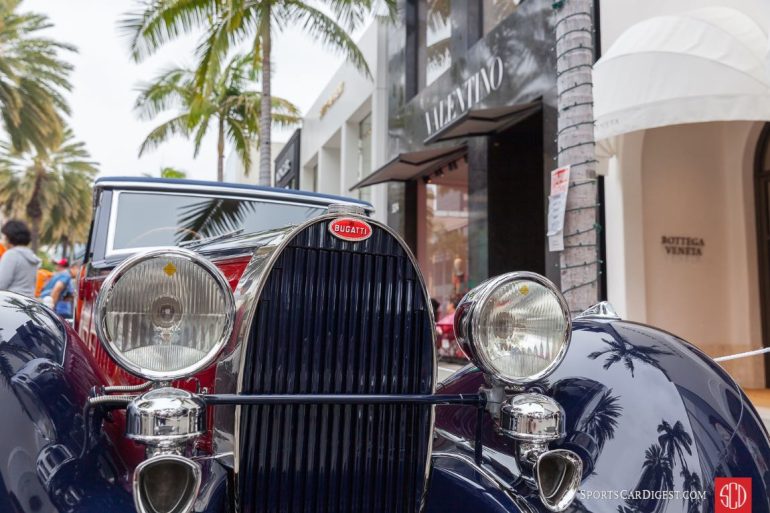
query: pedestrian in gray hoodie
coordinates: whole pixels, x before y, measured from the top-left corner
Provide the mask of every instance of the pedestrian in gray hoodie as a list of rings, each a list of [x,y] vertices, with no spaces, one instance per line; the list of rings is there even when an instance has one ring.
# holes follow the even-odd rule
[[[8,249],[0,259],[0,290],[10,291],[31,297],[34,297],[36,283],[37,271],[41,261],[28,246],[31,240],[31,234],[26,224],[17,220],[10,220],[4,224],[0,231],[4,235],[5,244]]]

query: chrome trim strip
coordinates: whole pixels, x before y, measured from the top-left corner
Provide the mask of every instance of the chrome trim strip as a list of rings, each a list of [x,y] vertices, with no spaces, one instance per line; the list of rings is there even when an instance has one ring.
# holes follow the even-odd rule
[[[621,318],[609,301],[602,301],[593,305],[579,314],[575,316],[574,320],[583,319],[600,319],[621,320]]]
[[[114,180],[97,182],[95,188],[106,188],[115,187],[148,191],[155,190],[166,190],[171,191],[180,190],[200,192],[210,197],[219,197],[218,193],[212,193],[212,189],[228,192],[234,195],[255,198],[263,197],[289,200],[288,203],[315,203],[326,206],[337,203],[361,206],[371,213],[375,211],[371,205],[354,201],[347,201],[342,197],[313,196],[288,192],[257,190],[251,190],[239,187],[217,186],[209,186],[201,184],[170,183],[160,182],[141,182]]]
[[[242,276],[235,293],[236,303],[236,317],[240,323],[236,328],[234,335],[234,346],[217,367],[216,388],[217,393],[231,393],[234,384],[236,393],[241,393],[245,360],[244,356],[256,312],[256,305],[270,271],[283,251],[296,235],[314,224],[332,220],[342,216],[335,214],[325,214],[309,220],[296,227],[289,227],[279,232],[271,241],[257,249]],[[227,412],[222,412],[214,418],[214,442],[215,452],[234,452],[233,469],[236,483],[239,473],[241,406],[237,405],[234,410],[231,421]],[[345,214],[348,217],[358,218],[383,230],[396,239],[404,250],[414,268],[425,298],[426,305],[430,305],[430,298],[425,285],[425,281],[416,259],[402,237],[387,225],[367,217]],[[431,330],[433,374],[430,394],[435,394],[437,382],[437,359],[435,341],[435,330]],[[424,506],[427,489],[432,453],[433,436],[428,442],[425,482],[426,486],[423,492],[422,506]],[[430,430],[432,433],[435,423],[435,406],[431,410]],[[436,325],[432,309],[426,308],[431,326]],[[237,485],[235,491],[236,510],[240,510]],[[232,428],[228,429],[227,423],[232,423]]]

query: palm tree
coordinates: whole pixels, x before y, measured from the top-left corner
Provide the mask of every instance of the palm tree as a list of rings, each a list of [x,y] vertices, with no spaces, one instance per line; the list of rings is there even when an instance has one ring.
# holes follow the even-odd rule
[[[701,482],[699,476],[696,472],[690,472],[687,468],[683,468],[680,473],[683,478],[683,489],[685,492],[689,492],[689,498],[686,500],[688,508],[687,509],[688,513],[696,513],[700,510],[699,506],[701,501],[697,496],[697,493],[703,491]]]
[[[56,196],[58,200],[52,203],[45,214],[40,233],[40,244],[47,245],[60,245],[62,258],[70,258],[73,244],[83,244],[87,242],[90,226],[89,222],[92,208],[92,186],[95,173],[90,172],[86,173],[63,173],[52,186],[57,189]]]
[[[183,170],[169,166],[164,166],[160,171],[160,177],[170,179],[182,179],[187,178],[187,172]]]
[[[196,84],[194,70],[176,67],[165,71],[151,83],[142,86],[135,107],[143,119],[151,119],[170,109],[177,109],[176,115],[153,129],[139,148],[139,156],[175,135],[193,136],[194,155],[198,155],[204,137],[213,121],[217,128],[217,180],[224,181],[224,156],[226,139],[233,144],[248,174],[251,164],[250,150],[259,130],[259,122],[264,104],[261,93],[249,88],[256,83],[258,69],[249,56],[235,55],[226,62],[220,73],[213,76],[211,85],[202,91]],[[299,122],[299,109],[287,100],[272,97],[271,119],[284,127]]]
[[[67,235],[69,242],[83,242],[87,234],[91,205],[91,185],[98,171],[96,163],[92,161],[90,155],[82,142],[75,141],[71,130],[66,128],[61,139],[42,152],[17,152],[8,143],[0,144],[0,201],[5,215],[26,218],[29,223],[32,234],[32,250],[38,250],[42,235],[51,239],[41,239],[45,243],[61,242],[56,238]]]
[[[196,85],[203,91],[211,91],[221,62],[226,58],[232,46],[246,42],[250,44],[254,64],[261,63],[262,87],[259,144],[259,184],[270,185],[272,109],[271,74],[271,56],[273,36],[289,25],[298,25],[324,45],[341,52],[360,70],[369,76],[368,66],[362,53],[348,33],[365,21],[376,0],[321,0],[314,2],[299,0],[229,0],[225,2],[218,0],[168,0],[161,2],[145,2],[143,10],[128,14],[122,24],[129,36],[132,57],[139,62],[163,45],[181,34],[203,29],[204,34],[199,46],[200,63],[196,73]],[[397,0],[381,0],[392,16],[395,12]]]
[[[642,469],[649,470],[652,476],[655,476],[658,487],[641,488],[651,490],[657,489],[668,490],[672,489],[674,485],[673,476],[672,462],[665,453],[661,446],[654,444],[645,451],[645,458]]]
[[[21,152],[33,147],[41,151],[62,136],[64,125],[61,114],[70,112],[63,93],[72,89],[68,79],[72,66],[59,58],[59,53],[75,51],[73,46],[44,37],[39,34],[52,26],[47,17],[40,14],[16,12],[21,0],[5,0],[0,3],[0,115],[14,151]]]
[[[659,444],[654,444],[645,451],[645,457],[642,467],[642,474],[635,490],[639,491],[650,490],[659,490],[661,491],[672,490],[674,486],[674,482],[672,462],[665,453]],[[635,511],[654,512],[659,512],[665,503],[659,499],[652,497],[650,498],[639,498],[627,499],[626,501]]]
[[[672,427],[667,421],[662,420],[656,430],[661,434],[658,439],[660,444],[673,464],[674,459],[674,455],[677,455],[683,467],[688,468],[684,459],[684,451],[691,455],[693,450],[689,449],[693,442],[691,435],[685,429],[681,421],[676,421]]]
[[[618,402],[620,397],[612,395],[612,389],[607,389],[600,397],[595,407],[586,415],[581,428],[595,439],[601,451],[607,440],[614,439],[615,429],[617,428],[618,420],[622,413],[623,408]]]
[[[158,177],[162,178],[171,179],[183,179],[187,178],[187,172],[183,170],[170,166],[165,166],[160,169]],[[150,173],[143,173],[143,176],[150,177],[155,176]]]
[[[673,354],[665,350],[659,349],[654,345],[649,347],[632,345],[621,339],[607,339],[603,338],[602,341],[610,347],[601,351],[596,351],[589,354],[587,358],[596,359],[603,355],[608,355],[603,366],[604,369],[608,369],[618,362],[623,361],[624,365],[631,373],[632,377],[634,377],[635,366],[634,362],[639,361],[655,367],[665,374],[665,370],[660,366],[657,360],[657,356]]]
[[[556,9],[554,22],[557,71],[558,118],[558,166],[571,166],[570,183],[580,188],[568,194],[563,234],[567,237],[560,257],[561,273],[561,286],[572,312],[583,311],[599,301],[600,247],[598,207],[598,186],[597,182],[594,131],[592,70],[594,62],[594,37],[595,29],[593,8],[594,0],[555,0],[552,5]]]

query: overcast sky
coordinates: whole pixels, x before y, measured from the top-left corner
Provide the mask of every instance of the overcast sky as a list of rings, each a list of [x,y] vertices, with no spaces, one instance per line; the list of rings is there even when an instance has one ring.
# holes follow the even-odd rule
[[[102,175],[138,175],[144,173],[157,174],[162,166],[172,166],[186,170],[191,178],[216,179],[216,144],[213,126],[197,159],[193,158],[192,145],[183,139],[176,139],[139,158],[137,152],[144,137],[158,122],[140,122],[133,111],[137,84],[151,79],[161,70],[173,64],[192,65],[196,38],[189,37],[171,45],[140,65],[134,64],[129,58],[127,41],[119,29],[118,20],[136,5],[135,0],[24,0],[20,10],[47,14],[55,26],[50,32],[51,36],[77,46],[80,52],[67,58],[76,66],[72,78],[74,89],[70,96],[72,111],[71,124],[77,137],[85,142],[94,159],[99,162]],[[306,111],[322,88],[342,62],[342,57],[323,49],[299,30],[290,30],[276,37],[273,49],[273,94],[287,98]],[[285,140],[290,133],[274,133],[274,140]]]

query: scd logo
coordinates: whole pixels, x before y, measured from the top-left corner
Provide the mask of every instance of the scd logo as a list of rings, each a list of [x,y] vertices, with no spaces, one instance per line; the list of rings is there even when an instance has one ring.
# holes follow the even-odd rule
[[[715,492],[716,496],[715,505],[715,513],[751,513],[751,478],[716,478],[715,483]]]

